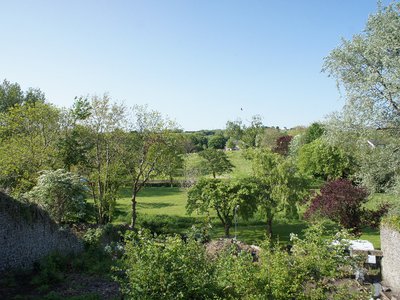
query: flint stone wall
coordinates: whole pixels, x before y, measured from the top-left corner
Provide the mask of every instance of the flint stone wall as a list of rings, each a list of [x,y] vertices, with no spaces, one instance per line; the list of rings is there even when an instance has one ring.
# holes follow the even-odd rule
[[[397,230],[393,229],[386,225],[382,225],[380,230],[381,248],[383,253],[382,264],[382,271],[383,283],[391,288],[394,293],[400,294],[400,234]]]
[[[47,213],[35,205],[20,202],[1,192],[0,193],[0,273],[6,271],[16,269],[32,269],[33,263],[52,252],[56,251],[62,254],[67,254],[72,252],[76,253],[83,250],[83,243],[68,229],[61,228],[51,219]]]

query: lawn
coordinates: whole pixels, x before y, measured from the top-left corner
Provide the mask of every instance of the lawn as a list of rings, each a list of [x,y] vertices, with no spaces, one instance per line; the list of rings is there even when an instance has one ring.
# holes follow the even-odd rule
[[[137,199],[138,219],[139,224],[145,225],[154,229],[160,230],[164,232],[184,234],[189,232],[194,224],[200,226],[206,219],[206,215],[187,215],[185,209],[187,193],[186,189],[166,187],[149,187],[140,192]],[[253,219],[246,221],[239,219],[236,233],[237,239],[250,244],[256,244],[265,238],[265,224],[259,215]],[[278,219],[273,223],[274,238],[283,244],[289,242],[290,233],[300,234],[307,226],[306,221],[290,221],[282,219]],[[113,223],[129,223],[131,214],[130,189],[123,189],[120,193],[116,208],[116,217]],[[360,238],[368,240],[372,242],[376,248],[380,248],[379,230],[366,228]],[[223,237],[224,233],[223,228],[218,220],[212,212],[210,215],[212,226],[210,233],[213,238]],[[231,236],[235,235],[234,225],[231,230]]]

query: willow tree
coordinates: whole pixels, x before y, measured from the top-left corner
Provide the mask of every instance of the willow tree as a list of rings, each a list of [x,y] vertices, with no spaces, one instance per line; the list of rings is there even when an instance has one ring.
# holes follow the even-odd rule
[[[343,90],[346,101],[343,111],[333,116],[327,126],[327,134],[330,139],[346,146],[349,152],[357,154],[361,169],[357,175],[363,183],[369,185],[371,178],[376,182],[371,185],[380,185],[378,181],[385,178],[384,182],[394,181],[392,177],[399,176],[400,170],[398,163],[389,168],[384,167],[386,161],[396,157],[397,162],[400,161],[399,141],[400,115],[400,3],[394,2],[386,7],[379,7],[377,13],[370,16],[362,33],[354,35],[351,39],[345,40],[326,57],[323,70],[336,79],[339,87]],[[370,157],[371,151],[366,141],[376,139],[394,151],[382,151],[378,150],[371,153],[375,155],[377,151],[382,152],[380,156],[383,164],[376,164],[376,155]],[[370,162],[374,163],[378,167],[371,167]]]
[[[259,188],[260,192],[259,207],[266,217],[266,229],[268,234],[272,236],[272,225],[275,217],[279,212],[288,217],[294,218],[298,216],[298,203],[306,197],[308,193],[309,181],[307,177],[299,173],[292,161],[284,158],[280,154],[274,153],[269,149],[254,149],[248,152],[246,156],[251,160],[255,177],[258,181]]]

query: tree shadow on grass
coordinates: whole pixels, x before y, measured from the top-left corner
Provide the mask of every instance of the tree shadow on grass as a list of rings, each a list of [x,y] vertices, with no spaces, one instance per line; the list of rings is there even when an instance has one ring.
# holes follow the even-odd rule
[[[138,208],[149,209],[156,209],[163,208],[171,206],[173,206],[175,205],[171,203],[159,202],[149,202],[145,203],[138,203],[137,206]]]
[[[145,187],[139,192],[138,197],[161,197],[166,196],[177,195],[183,192],[181,188],[175,187]],[[132,192],[131,188],[121,188],[118,194],[118,198],[128,198],[132,197]]]

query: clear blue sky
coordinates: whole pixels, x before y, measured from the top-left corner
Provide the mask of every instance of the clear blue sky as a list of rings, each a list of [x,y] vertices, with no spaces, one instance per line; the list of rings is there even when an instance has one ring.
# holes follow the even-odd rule
[[[58,106],[70,107],[75,96],[109,93],[114,100],[123,102],[127,105],[146,104],[175,120],[186,130],[225,128],[226,121],[240,118],[245,122],[255,114],[261,114],[265,125],[287,127],[309,124],[342,107],[344,101],[337,91],[335,81],[320,72],[324,57],[340,43],[341,37],[349,38],[363,29],[369,14],[377,12],[376,0],[241,0],[129,1],[71,0],[65,1],[1,0],[0,18],[0,78],[19,83],[23,88],[38,87],[46,94],[48,100]]]

